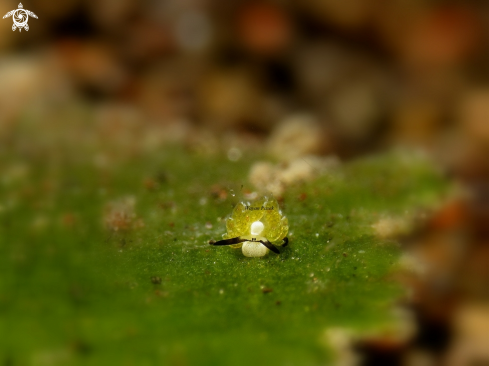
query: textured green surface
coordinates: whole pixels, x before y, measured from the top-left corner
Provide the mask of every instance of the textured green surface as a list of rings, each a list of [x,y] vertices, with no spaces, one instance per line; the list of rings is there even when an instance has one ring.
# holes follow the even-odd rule
[[[289,221],[290,246],[279,256],[272,253],[263,258],[245,258],[239,250],[207,245],[209,239],[219,240],[226,231],[224,219],[240,199],[239,186],[249,187],[245,177],[256,158],[245,156],[237,163],[214,157],[204,157],[179,149],[168,149],[146,156],[136,156],[100,167],[89,159],[51,158],[42,155],[1,157],[4,174],[0,186],[0,364],[5,365],[229,365],[314,365],[327,363],[333,355],[324,344],[324,331],[332,326],[366,330],[382,328],[392,321],[390,308],[403,291],[391,276],[401,251],[396,243],[375,238],[371,225],[382,215],[405,215],[406,211],[434,204],[445,184],[426,162],[400,154],[392,154],[351,163],[312,182],[289,189],[281,206]],[[133,196],[136,227],[112,232],[103,226],[107,203],[127,196]],[[215,185],[239,194],[219,198]],[[149,178],[157,183],[148,186],[142,182]]]

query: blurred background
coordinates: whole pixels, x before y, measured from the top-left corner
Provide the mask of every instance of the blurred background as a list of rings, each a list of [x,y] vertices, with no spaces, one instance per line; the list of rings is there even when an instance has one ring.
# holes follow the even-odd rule
[[[0,34],[1,120],[2,133],[8,133],[15,121],[29,113],[48,119],[62,107],[78,102],[89,103],[99,109],[102,119],[136,120],[150,128],[163,125],[181,125],[219,136],[231,133],[247,134],[256,139],[265,138],[285,120],[295,117],[296,122],[316,127],[322,135],[321,153],[332,152],[346,158],[396,145],[418,146],[429,150],[448,163],[453,163],[463,155],[473,153],[487,142],[488,58],[487,1],[389,1],[369,0],[243,1],[221,2],[213,0],[155,1],[108,0],[96,1],[67,0],[62,2],[32,0],[24,4],[25,9],[34,9],[39,19],[30,18],[31,32],[12,32],[9,18],[3,20]],[[0,11],[4,13],[17,8],[17,1],[2,1]]]
[[[439,210],[424,229],[406,240],[405,247],[427,263],[425,274],[410,282],[414,293],[411,307],[415,309],[420,333],[409,345],[363,344],[363,351],[396,357],[407,348],[416,350],[412,364],[429,365],[436,359],[452,365],[489,365],[489,120],[489,3],[484,0],[303,0],[299,1],[137,0],[26,0],[23,7],[35,13],[39,19],[29,18],[29,31],[12,31],[10,18],[0,21],[0,155],[16,155],[28,159],[44,148],[48,159],[59,159],[59,151],[52,146],[69,146],[80,159],[94,159],[97,165],[176,142],[202,154],[226,154],[230,160],[239,159],[246,149],[267,153],[279,161],[306,155],[335,155],[344,160],[399,147],[422,150],[431,155],[450,179],[459,183],[462,193]],[[17,8],[17,1],[1,1],[0,14]],[[22,167],[14,166],[8,175],[22,174]],[[29,121],[29,132],[18,128],[22,121]],[[101,147],[112,152],[100,155]]]

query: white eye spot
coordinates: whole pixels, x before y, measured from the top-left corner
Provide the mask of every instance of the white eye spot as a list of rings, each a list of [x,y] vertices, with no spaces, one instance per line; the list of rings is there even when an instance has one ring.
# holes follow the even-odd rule
[[[251,224],[251,235],[260,235],[264,229],[264,227],[263,223],[259,221],[256,221]]]

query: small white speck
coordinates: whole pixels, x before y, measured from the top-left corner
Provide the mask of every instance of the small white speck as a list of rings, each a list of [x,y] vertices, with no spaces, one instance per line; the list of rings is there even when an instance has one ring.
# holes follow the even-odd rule
[[[362,254],[366,252],[364,250],[360,250],[359,249],[358,253]]]
[[[257,198],[258,197],[258,193],[256,192],[252,192],[250,193],[245,193],[244,196],[246,199],[253,200]]]
[[[202,205],[206,205],[207,203],[207,199],[206,197],[202,197],[201,199],[200,197],[199,204]]]
[[[219,291],[219,294],[223,294],[224,292],[223,288],[222,290],[221,288]]]
[[[216,262],[213,262],[213,264],[216,264]]]
[[[227,153],[227,156],[229,160],[235,162],[239,160],[242,156],[242,154],[241,150],[235,147],[233,147],[229,149]]]
[[[329,240],[327,240],[327,243],[329,243]]]
[[[330,270],[330,268],[327,268],[326,271],[329,272]]]
[[[316,233],[315,236],[318,237],[319,237],[319,233]]]
[[[310,277],[314,277],[314,273],[312,273],[311,272]]]
[[[290,258],[293,260],[296,258],[294,257]]]

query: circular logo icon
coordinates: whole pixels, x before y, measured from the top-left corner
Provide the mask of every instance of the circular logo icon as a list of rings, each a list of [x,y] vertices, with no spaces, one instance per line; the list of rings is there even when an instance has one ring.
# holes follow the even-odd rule
[[[13,21],[16,27],[18,28],[22,28],[26,26],[28,21],[28,16],[27,12],[23,9],[16,9],[13,15]]]

